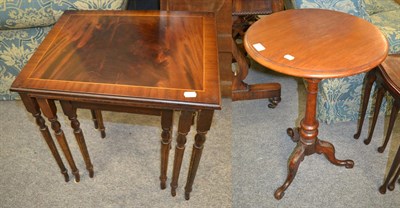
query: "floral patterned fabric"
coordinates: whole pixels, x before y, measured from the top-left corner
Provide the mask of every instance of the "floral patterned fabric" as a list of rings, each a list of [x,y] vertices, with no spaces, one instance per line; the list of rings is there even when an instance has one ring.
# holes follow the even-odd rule
[[[381,12],[370,15],[371,20],[373,24],[377,26],[387,39],[389,43],[389,54],[400,54],[400,7],[399,5],[399,9],[390,11]]]
[[[348,13],[357,16],[362,16],[361,1],[362,0],[292,0],[295,7],[296,8],[316,8],[327,9]]]
[[[348,13],[362,18],[377,26],[388,39],[390,46],[390,54],[396,54],[400,53],[400,6],[393,0],[290,0],[295,8],[318,8],[334,10]],[[365,73],[348,77],[322,80],[319,85],[319,91],[317,103],[317,117],[320,122],[331,123],[357,120],[359,117],[364,81]],[[369,105],[373,105],[368,110],[374,109],[374,104],[376,93],[372,90]],[[391,103],[384,100],[380,111],[391,108]],[[386,96],[386,100],[391,100],[390,96]]]
[[[400,4],[397,3],[393,0],[364,0],[366,8],[365,6],[365,8],[366,12],[371,15],[374,14],[382,12],[398,10],[400,9]]]
[[[127,0],[0,0],[0,100],[14,100],[19,99],[18,94],[8,91],[15,78],[24,66],[51,29],[51,26],[65,10],[102,10],[120,10],[126,8]]]
[[[0,0],[0,29],[10,29],[25,28],[41,26],[48,26],[54,24],[55,22],[51,6],[51,0],[4,0],[2,1]]]
[[[121,10],[127,7],[127,0],[54,0],[54,2],[52,6],[55,18],[58,20],[65,10]]]
[[[36,28],[19,29],[11,30],[0,30],[0,100],[14,100],[19,98],[17,93],[8,91],[11,85],[15,78],[30,58],[36,49],[43,40],[48,33],[52,27],[38,27]]]

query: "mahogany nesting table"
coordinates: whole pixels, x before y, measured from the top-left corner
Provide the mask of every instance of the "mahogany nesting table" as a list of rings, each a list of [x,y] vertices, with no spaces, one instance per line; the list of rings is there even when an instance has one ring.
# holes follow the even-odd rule
[[[261,19],[253,24],[246,33],[244,42],[246,51],[253,59],[266,67],[281,73],[304,78],[307,83],[307,95],[305,116],[301,121],[299,128],[288,128],[287,133],[297,145],[288,161],[288,175],[283,185],[277,189],[274,195],[276,199],[281,199],[285,191],[294,179],[300,164],[304,157],[315,153],[324,154],[331,163],[351,169],[355,163],[351,160],[336,160],[334,147],[331,143],[318,139],[318,122],[316,118],[316,104],[318,89],[318,83],[325,78],[335,78],[349,76],[368,71],[378,65],[386,58],[388,51],[388,44],[385,38],[377,28],[365,20],[348,14],[334,11],[318,9],[300,9],[298,10],[289,10],[272,14]]]
[[[367,139],[363,142],[368,145],[371,141],[376,123],[383,98],[387,90],[394,100],[391,112],[390,119],[385,139],[382,145],[378,148],[378,152],[383,153],[391,136],[392,131],[400,108],[400,55],[389,55],[384,62],[367,73],[365,81],[364,98],[362,102],[361,114],[356,134],[354,135],[354,139],[358,139],[361,133],[372,86],[375,81],[378,90],[377,93],[374,113],[372,122]],[[400,173],[400,146],[399,146],[391,167],[383,185],[379,189],[380,193],[386,193],[386,188],[394,191],[395,183]]]
[[[172,127],[172,111],[180,111],[178,131],[171,186],[171,194],[175,196],[187,135],[193,122],[193,118],[197,114],[197,128],[185,190],[185,199],[189,197],[200,160],[206,133],[210,128],[214,110],[221,109],[215,17],[212,13],[141,11],[67,11],[59,20],[16,79],[11,89],[19,93],[28,111],[33,115],[67,182],[68,175],[41,114],[40,109],[47,118],[78,182],[79,172],[75,164],[60,124],[57,119],[55,100],[59,100],[65,115],[69,118],[90,176],[93,177],[93,169],[76,113],[76,108],[82,108],[157,115],[161,116],[162,133],[161,148],[161,189],[165,188]]]

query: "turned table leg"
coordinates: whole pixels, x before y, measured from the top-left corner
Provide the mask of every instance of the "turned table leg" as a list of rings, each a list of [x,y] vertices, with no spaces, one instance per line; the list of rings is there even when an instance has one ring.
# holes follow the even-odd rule
[[[354,166],[354,162],[351,160],[337,160],[335,156],[335,152],[334,147],[331,143],[324,141],[318,139],[318,128],[319,124],[316,118],[316,104],[318,89],[318,84],[320,81],[320,79],[304,79],[308,82],[307,89],[307,96],[305,116],[301,121],[300,128],[287,129],[287,132],[294,142],[297,142],[297,145],[288,161],[288,174],[286,179],[283,185],[276,190],[274,195],[277,200],[281,199],[284,195],[285,190],[286,190],[294,179],[296,175],[299,166],[304,157],[315,153],[324,154],[329,161],[334,164],[340,166],[344,166],[347,168],[351,168]]]
[[[37,98],[37,101],[43,113],[48,119],[51,123],[51,126],[55,133],[55,135],[60,146],[71,168],[72,172],[75,177],[75,181],[79,183],[80,179],[79,171],[76,166],[66,139],[63,130],[61,129],[61,125],[58,120],[56,114],[57,109],[53,100],[50,100],[42,98]]]
[[[209,130],[211,125],[214,111],[212,110],[202,110],[198,112],[197,123],[197,133],[195,136],[195,141],[193,146],[190,164],[188,174],[187,180],[185,188],[185,200],[189,200],[192,189],[193,184],[197,171],[201,157],[204,146],[204,143],[206,139],[206,134]]]
[[[105,128],[103,120],[101,111],[99,110],[91,110],[92,120],[93,120],[95,129],[97,129],[99,130],[101,134],[101,138],[105,138],[106,137]]]
[[[59,167],[61,172],[63,175],[66,182],[70,181],[69,180],[69,177],[68,172],[64,165],[54,142],[47,126],[45,123],[45,121],[41,115],[40,109],[38,105],[38,104],[34,98],[31,98],[25,94],[20,93],[21,100],[22,100],[28,112],[29,112],[35,117],[37,125],[38,125],[43,137],[45,140],[49,148]]]
[[[190,129],[192,122],[193,112],[189,111],[182,111],[180,115],[179,121],[178,128],[177,144],[176,144],[174,160],[173,171],[171,184],[171,194],[172,196],[176,196],[176,190],[178,185],[178,181],[181,167],[183,157],[187,138],[186,137]]]
[[[89,153],[87,147],[82,130],[80,127],[80,124],[77,118],[77,114],[76,113],[77,109],[72,105],[70,101],[60,101],[63,110],[65,115],[68,117],[71,122],[71,127],[73,128],[73,132],[74,134],[82,155],[84,159],[84,161],[86,165],[86,169],[87,169],[89,173],[89,177],[92,178],[94,175],[93,165],[92,165]]]
[[[162,128],[161,141],[161,158],[160,179],[160,185],[161,189],[165,189],[166,187],[167,174],[168,162],[169,155],[171,144],[171,140],[173,124],[173,111],[171,110],[163,110],[161,114],[161,124]]]

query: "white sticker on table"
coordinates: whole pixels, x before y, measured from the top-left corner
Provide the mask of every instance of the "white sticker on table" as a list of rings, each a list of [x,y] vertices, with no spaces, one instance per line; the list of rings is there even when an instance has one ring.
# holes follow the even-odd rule
[[[291,61],[295,59],[295,57],[289,54],[285,54],[287,55],[284,55],[284,58],[290,61]]]
[[[266,49],[261,43],[257,43],[252,45],[254,46],[253,47],[258,51],[262,51]]]
[[[187,98],[192,98],[197,97],[197,93],[194,91],[188,91],[184,92],[184,97]]]

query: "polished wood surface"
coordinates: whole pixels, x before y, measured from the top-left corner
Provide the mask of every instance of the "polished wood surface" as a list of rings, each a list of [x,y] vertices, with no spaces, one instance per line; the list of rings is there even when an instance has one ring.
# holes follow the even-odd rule
[[[282,11],[284,3],[283,0],[271,0],[265,1],[253,0],[249,1],[235,0],[193,0],[189,1],[173,0],[160,0],[160,9],[170,11],[186,11],[209,12],[215,13],[217,22],[217,36],[218,40],[220,81],[221,93],[223,97],[232,97],[233,100],[238,100],[259,99],[270,98],[271,103],[270,106],[274,108],[280,99],[280,86],[276,83],[269,84],[249,85],[249,86],[243,81],[247,75],[248,66],[242,68],[237,72],[232,73],[232,66],[231,68],[232,56],[237,61],[242,58],[243,54],[238,54],[234,51],[239,52],[236,44],[232,45],[232,34],[237,33],[236,29],[238,29],[243,32],[241,28],[231,28],[233,23],[232,16],[233,14],[236,19],[238,15],[255,14],[268,14],[275,12]],[[246,85],[246,89],[244,89],[240,83],[244,83]]]
[[[161,144],[160,185],[161,189],[166,189],[168,160],[171,143],[173,110],[181,111],[179,120],[176,152],[172,174],[171,193],[175,196],[184,153],[186,138],[195,117],[198,132],[195,139],[185,191],[185,198],[189,199],[207,132],[210,128],[214,110],[221,109],[221,104],[218,65],[218,55],[215,17],[213,13],[165,11],[67,11],[56,24],[13,83],[10,90],[19,92],[27,109],[36,119],[42,133],[67,182],[69,180],[67,171],[59,155],[40,111],[48,118],[55,135],[76,180],[80,181],[80,176],[63,130],[57,116],[57,107],[54,101],[59,100],[64,113],[71,122],[71,126],[90,177],[94,177],[94,170],[76,112],[78,108],[91,109],[95,124],[105,137],[104,127],[100,111],[104,110],[161,116]]]
[[[287,133],[297,145],[288,161],[288,171],[286,180],[275,192],[274,196],[278,200],[282,198],[295,177],[300,164],[306,156],[316,153],[325,155],[332,164],[352,168],[355,163],[351,160],[338,160],[335,156],[335,149],[332,144],[318,138],[318,129],[319,123],[316,118],[316,108],[319,82],[324,78],[330,78],[348,76],[367,71],[378,65],[386,58],[388,51],[388,44],[386,40],[376,27],[364,20],[344,13],[327,10],[313,9],[302,9],[300,10],[289,10],[266,16],[255,23],[247,31],[244,42],[248,54],[259,63],[275,71],[294,76],[303,77],[307,83],[307,94],[305,116],[301,121],[299,128],[288,128]]]
[[[178,106],[183,104],[212,109],[219,108],[220,99],[219,92],[219,84],[215,22],[213,14],[178,12],[171,16],[169,12],[147,11],[149,12],[117,11],[97,12],[99,11],[75,12],[71,11],[60,19],[38,49],[14,83],[12,87],[15,91],[45,91],[52,94],[75,95],[79,93],[86,97],[111,96],[115,99],[122,100],[134,100],[151,103],[157,105],[158,100],[167,100]],[[188,98],[183,95],[187,91],[196,92],[196,96]]]
[[[348,76],[367,71],[376,66],[384,60],[388,51],[388,45],[386,39],[377,28],[363,19],[344,13],[327,10],[315,9],[298,9],[294,10],[288,10],[270,15],[263,18],[258,21],[246,32],[245,41],[245,47],[250,56],[262,65],[279,72],[298,77],[317,78],[328,78]],[[258,43],[262,44],[266,49],[258,52],[253,45]],[[291,55],[295,59],[289,60],[284,58],[285,55]]]
[[[231,63],[232,59],[232,54],[230,42],[232,30],[232,0],[184,0],[186,1],[178,0],[160,0],[160,9],[168,11],[181,11],[204,12],[211,12],[215,14],[216,20],[217,37],[219,62],[220,82],[221,94],[225,97],[231,97],[232,77]]]
[[[367,74],[365,78],[365,85],[360,117],[357,131],[353,138],[357,139],[360,137],[365,117],[372,86],[375,82],[378,90],[377,93],[374,112],[367,139],[363,142],[368,145],[371,142],[377,120],[384,95],[387,91],[392,96],[394,101],[391,112],[389,123],[383,144],[378,148],[378,152],[383,153],[389,141],[400,107],[400,55],[389,55],[383,63],[369,72]],[[399,176],[400,168],[400,151],[399,149],[383,184],[379,189],[382,194],[386,193],[386,189],[393,190],[395,182]]]
[[[380,70],[382,74],[382,75],[390,88],[398,95],[400,95],[400,55],[389,55],[381,65]]]

